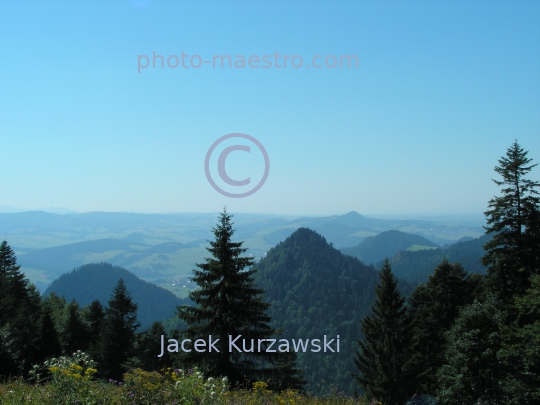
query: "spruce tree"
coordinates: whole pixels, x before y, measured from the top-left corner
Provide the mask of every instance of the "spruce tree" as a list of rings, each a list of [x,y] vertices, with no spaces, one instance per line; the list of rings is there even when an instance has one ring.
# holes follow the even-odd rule
[[[79,307],[76,301],[74,300],[66,307],[65,322],[61,336],[64,354],[69,356],[79,350],[86,352],[89,345],[89,331],[82,319],[79,313]]]
[[[489,201],[489,209],[485,213],[487,220],[486,232],[493,233],[493,239],[484,246],[486,253],[482,260],[484,265],[488,267],[489,278],[492,290],[496,292],[498,298],[504,309],[511,306],[514,295],[521,296],[530,285],[530,279],[531,275],[540,273],[540,255],[538,247],[540,243],[540,201],[538,189],[540,183],[525,177],[537,164],[531,164],[532,159],[527,157],[528,153],[515,141],[507,151],[506,156],[499,159],[499,166],[495,166],[495,171],[502,177],[501,181],[493,180],[497,186],[502,186],[501,191],[502,195]]]
[[[380,281],[376,288],[376,299],[371,308],[372,313],[361,321],[361,328],[364,336],[364,340],[356,339],[360,350],[356,351],[354,361],[360,372],[360,375],[352,375],[368,397],[376,399],[388,405],[404,404],[413,394],[413,376],[410,367],[411,328],[405,305],[405,300],[397,289],[397,281],[393,275],[389,261],[387,258],[380,273]]]
[[[471,277],[460,264],[451,264],[445,259],[436,268],[426,284],[422,283],[416,287],[409,299],[409,310],[413,328],[413,350],[415,354],[414,362],[418,375],[418,393],[437,395],[438,386],[436,374],[444,363],[444,352],[447,343],[445,333],[452,325],[454,321],[458,316],[460,308],[473,302],[474,298],[474,291],[478,284],[477,277]]]
[[[3,331],[2,343],[5,347],[3,356],[10,357],[3,367],[3,373],[15,375],[29,370],[32,363],[36,362],[38,357],[37,344],[39,337],[36,333],[35,326],[39,322],[40,308],[40,295],[34,285],[28,282],[21,271],[14,252],[4,240],[0,245],[0,327]]]
[[[213,230],[215,238],[207,249],[213,257],[205,259],[205,263],[197,264],[198,270],[194,270],[193,280],[199,287],[190,293],[190,298],[197,306],[178,306],[179,317],[188,324],[188,328],[183,332],[183,336],[192,340],[212,336],[213,341],[219,340],[216,346],[220,352],[199,353],[194,350],[186,354],[183,360],[187,365],[199,365],[208,375],[228,377],[233,386],[248,384],[257,380],[266,381],[270,378],[279,378],[272,363],[279,363],[270,357],[279,353],[268,353],[264,350],[248,352],[229,351],[229,336],[235,337],[239,335],[246,341],[248,350],[253,339],[256,345],[259,339],[266,339],[276,334],[276,330],[269,326],[271,319],[265,313],[270,305],[262,301],[263,290],[256,288],[253,278],[256,269],[250,268],[254,263],[252,258],[240,256],[248,250],[242,247],[243,242],[232,242],[233,230],[232,216],[225,209],[220,215],[218,224]],[[281,376],[297,375],[293,365],[289,364],[288,372]],[[287,385],[284,381],[279,382],[274,380],[275,383]]]
[[[91,304],[83,309],[83,317],[88,327],[88,353],[91,358],[96,359],[99,357],[99,344],[102,324],[105,317],[105,312],[102,305],[99,300],[94,300]]]
[[[42,307],[40,320],[38,326],[38,331],[39,339],[37,348],[38,350],[38,364],[50,358],[60,356],[62,353],[62,349],[58,332],[55,326],[53,318],[51,307]]]
[[[161,350],[161,336],[166,335],[170,338],[176,338],[179,336],[168,334],[165,328],[161,322],[154,322],[148,330],[138,335],[139,359],[141,363],[141,369],[152,371],[158,371],[164,368],[171,367],[173,364],[173,357],[171,353],[166,350],[161,357],[157,357]]]
[[[129,292],[125,286],[123,279],[120,279],[114,289],[109,301],[100,337],[100,357],[99,361],[101,369],[97,369],[103,377],[115,380],[121,380],[123,375],[130,367],[130,363],[134,355],[134,351],[136,340],[136,329],[141,325],[137,320],[137,304],[133,303]]]

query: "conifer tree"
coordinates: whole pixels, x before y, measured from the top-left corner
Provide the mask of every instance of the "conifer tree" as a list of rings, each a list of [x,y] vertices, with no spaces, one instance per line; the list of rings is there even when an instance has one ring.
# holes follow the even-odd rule
[[[502,330],[502,348],[500,356],[507,369],[504,380],[504,387],[507,397],[504,402],[509,405],[515,405],[536,404],[540,403],[540,274],[532,277],[531,287],[523,297],[516,297],[514,303],[518,316],[516,322],[510,326],[504,326]]]
[[[502,315],[496,305],[496,301],[494,295],[488,295],[483,303],[475,299],[473,304],[461,308],[459,316],[447,334],[448,343],[445,352],[445,363],[438,373],[440,389],[437,400],[443,405],[454,405],[484,403],[493,404],[507,404],[503,399],[502,383],[504,372],[498,353],[501,347],[501,337],[500,330],[502,323]]]
[[[0,245],[0,326],[4,332],[3,345],[9,344],[9,351],[4,350],[4,356],[11,352],[8,363],[12,365],[3,367],[5,373],[15,375],[21,372],[28,371],[32,363],[36,362],[38,353],[36,348],[39,337],[36,333],[35,326],[39,322],[40,297],[39,293],[33,284],[29,283],[21,272],[14,251],[4,240]]]
[[[79,307],[76,301],[74,299],[66,308],[65,322],[62,333],[61,338],[63,346],[63,351],[65,355],[71,355],[78,350],[85,351],[88,349],[89,344],[88,340],[89,332],[79,313]]]
[[[88,326],[88,353],[92,359],[97,359],[99,356],[99,343],[101,331],[102,324],[105,317],[105,312],[102,305],[99,300],[94,300],[90,305],[84,308],[83,313],[83,317],[85,321]]]
[[[170,352],[165,351],[161,357],[157,357],[161,350],[161,335],[166,336],[169,338],[174,338],[179,337],[174,334],[168,334],[165,328],[161,322],[154,322],[148,330],[138,335],[139,358],[141,362],[141,367],[146,370],[157,371],[172,366],[173,362],[173,357]]]
[[[477,277],[471,277],[460,264],[451,264],[445,259],[436,268],[426,284],[420,283],[412,293],[409,300],[409,310],[413,328],[413,350],[415,354],[414,362],[418,375],[418,393],[436,395],[438,388],[436,373],[444,363],[444,354],[446,343],[445,331],[449,330],[459,313],[459,308],[472,303],[474,299],[474,291],[478,284]]]
[[[38,362],[40,363],[50,358],[60,356],[62,353],[62,349],[58,332],[55,326],[51,308],[46,306],[47,307],[42,307],[40,320],[38,326],[38,333],[39,337],[37,349],[38,355]]]
[[[389,260],[386,259],[380,274],[380,281],[376,288],[376,299],[371,308],[372,314],[361,320],[361,328],[364,336],[364,340],[357,339],[360,350],[356,351],[354,361],[360,372],[360,375],[351,374],[368,396],[389,405],[403,404],[414,394],[412,390],[413,377],[410,365],[411,328],[405,305],[405,300],[397,289],[397,281],[393,275]]]
[[[215,238],[207,249],[213,257],[205,259],[205,263],[197,264],[198,270],[194,270],[193,281],[200,287],[190,293],[190,297],[198,306],[179,306],[179,317],[189,325],[183,334],[186,338],[194,339],[212,336],[213,341],[219,340],[217,346],[220,353],[212,352],[199,353],[193,350],[183,359],[186,364],[198,364],[208,375],[219,376],[227,376],[232,384],[248,384],[257,380],[266,381],[272,377],[277,378],[270,356],[278,354],[264,351],[243,352],[229,351],[229,336],[235,337],[239,335],[247,342],[248,350],[253,339],[255,343],[260,339],[266,339],[276,334],[276,330],[269,326],[271,319],[265,313],[270,305],[262,301],[263,290],[256,288],[253,278],[256,269],[250,268],[254,263],[252,258],[240,256],[248,250],[242,247],[243,242],[232,242],[233,231],[231,217],[225,209],[220,215],[218,224],[213,230]],[[282,373],[282,378],[286,376],[297,375],[294,365],[289,363],[288,373]],[[281,385],[287,386],[287,381],[281,381]]]
[[[491,287],[497,294],[498,299],[505,308],[511,306],[514,295],[521,296],[530,285],[530,277],[534,274],[540,274],[540,255],[538,247],[540,243],[540,201],[538,189],[540,183],[525,177],[537,165],[529,163],[533,160],[527,157],[527,152],[515,141],[507,151],[506,156],[499,159],[499,166],[495,166],[495,171],[502,177],[502,181],[493,180],[497,186],[502,186],[501,195],[489,201],[489,209],[485,213],[487,220],[486,233],[493,233],[493,239],[484,246],[486,253],[482,260],[484,265],[488,267],[488,271]]]
[[[130,366],[134,352],[136,340],[136,329],[141,325],[137,320],[137,304],[133,303],[131,296],[122,279],[120,279],[114,289],[109,301],[100,337],[100,372],[103,377],[117,380],[121,380],[123,373],[127,371]]]

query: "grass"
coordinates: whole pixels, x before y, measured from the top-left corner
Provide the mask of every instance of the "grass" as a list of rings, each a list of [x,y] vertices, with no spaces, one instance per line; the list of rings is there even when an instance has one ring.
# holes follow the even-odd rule
[[[222,405],[368,405],[368,401],[362,398],[352,398],[332,390],[324,397],[315,397],[288,390],[281,392],[268,391],[266,382],[256,382],[250,389],[230,390],[227,379],[208,378],[196,369],[191,370],[178,370],[164,369],[159,372],[149,372],[138,369],[131,370],[125,374],[123,382],[113,381],[103,382],[94,380],[93,376],[97,371],[91,361],[80,360],[82,353],[78,361],[75,357],[55,359],[46,363],[44,367],[34,367],[32,382],[18,378],[0,385],[0,403],[4,405],[65,405],[69,404],[92,405],[96,404],[119,405],[143,405],[147,404],[168,405],[178,404],[193,405],[211,404]]]

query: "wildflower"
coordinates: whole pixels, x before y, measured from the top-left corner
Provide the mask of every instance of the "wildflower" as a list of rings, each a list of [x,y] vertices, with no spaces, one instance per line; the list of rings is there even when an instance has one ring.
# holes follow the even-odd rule
[[[214,380],[214,378],[210,377],[208,379],[208,383],[212,383]]]

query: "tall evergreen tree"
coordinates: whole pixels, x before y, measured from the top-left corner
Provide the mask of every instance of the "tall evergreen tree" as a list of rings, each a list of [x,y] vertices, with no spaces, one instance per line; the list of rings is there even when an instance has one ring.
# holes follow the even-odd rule
[[[247,342],[247,348],[260,339],[269,338],[277,332],[269,326],[271,319],[265,313],[270,306],[262,300],[263,290],[256,288],[253,279],[256,269],[249,269],[254,263],[252,258],[240,256],[248,250],[242,247],[243,242],[232,242],[233,231],[231,217],[225,210],[220,215],[218,224],[213,230],[215,238],[207,249],[214,258],[205,258],[206,262],[196,266],[201,270],[194,270],[193,281],[200,287],[190,293],[190,297],[198,306],[179,306],[179,317],[188,324],[188,328],[183,332],[184,336],[193,340],[211,335],[213,341],[219,340],[217,345],[219,352],[211,352],[199,353],[194,350],[186,354],[184,361],[189,364],[197,364],[211,376],[227,376],[233,385],[250,383],[257,380],[265,381],[272,377],[276,377],[270,356],[278,354],[264,351],[243,352],[229,351],[229,336],[235,337],[239,335]],[[283,373],[281,377],[295,373],[293,365],[289,365],[289,373]],[[288,385],[283,380],[282,385]]]
[[[109,301],[100,337],[100,372],[103,377],[121,381],[123,374],[130,368],[130,362],[133,358],[136,339],[136,329],[141,325],[137,320],[137,304],[132,302],[131,296],[121,278],[114,289]]]
[[[443,260],[429,277],[429,281],[425,284],[422,283],[416,287],[409,299],[410,316],[413,323],[413,350],[415,354],[414,364],[418,373],[418,393],[436,395],[438,388],[436,373],[444,363],[444,354],[446,343],[445,331],[449,330],[454,321],[458,317],[460,308],[473,302],[474,298],[474,291],[478,284],[478,278],[470,276],[460,264],[450,264],[447,260]]]
[[[3,330],[4,356],[12,356],[5,364],[10,364],[10,366],[3,365],[4,373],[15,375],[29,370],[31,364],[36,362],[38,354],[36,348],[39,337],[36,333],[35,326],[39,322],[40,296],[37,290],[24,276],[21,272],[14,252],[5,240],[0,245],[0,326]]]
[[[499,166],[495,166],[495,171],[502,177],[501,181],[493,180],[497,186],[502,186],[501,191],[502,195],[489,201],[489,209],[485,213],[487,220],[486,232],[494,234],[493,239],[484,246],[486,253],[482,260],[484,265],[488,267],[488,272],[491,286],[504,308],[511,306],[514,295],[523,295],[526,289],[530,286],[529,281],[532,274],[540,274],[540,255],[538,247],[540,243],[540,201],[538,189],[540,183],[525,177],[537,165],[529,163],[533,160],[527,157],[527,152],[515,141],[507,151],[506,156],[499,159]]]
[[[99,345],[101,329],[105,316],[105,312],[102,305],[99,300],[94,300],[91,304],[83,309],[83,317],[88,327],[88,353],[92,359],[97,359],[99,356]]]
[[[79,313],[79,307],[76,301],[74,299],[66,308],[65,321],[61,336],[64,355],[71,355],[78,350],[87,351],[89,344],[89,332]]]
[[[376,298],[374,303],[371,307],[372,313],[361,321],[361,328],[364,336],[364,340],[357,339],[360,350],[356,352],[354,361],[361,374],[352,376],[363,389],[367,395],[389,405],[396,405],[405,403],[413,394],[413,376],[410,367],[411,328],[405,305],[405,300],[397,289],[397,281],[393,275],[388,258],[384,263],[380,276],[380,281],[376,288]]]
[[[161,349],[161,336],[167,335],[167,331],[161,322],[154,322],[148,330],[139,334],[138,337],[139,357],[142,369],[152,371],[157,371],[167,367],[171,367],[173,363],[173,357],[170,352],[165,351],[161,357],[157,357]],[[178,337],[169,334],[168,337],[173,338]]]
[[[42,307],[40,320],[38,326],[38,333],[39,337],[37,349],[38,353],[38,362],[40,363],[50,358],[60,356],[62,353],[62,349],[58,332],[53,319],[52,310],[50,307],[46,306],[47,307]]]

